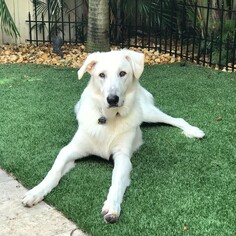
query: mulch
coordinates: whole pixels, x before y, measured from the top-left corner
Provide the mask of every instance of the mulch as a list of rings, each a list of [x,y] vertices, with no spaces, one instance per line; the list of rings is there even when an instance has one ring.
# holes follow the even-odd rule
[[[48,65],[65,66],[74,68],[78,68],[82,65],[88,54],[85,51],[85,45],[73,45],[69,44],[63,45],[61,49],[63,53],[63,57],[59,56],[53,52],[53,48],[51,44],[42,44],[38,45],[28,44],[22,44],[16,45],[11,44],[5,45],[0,46],[0,64],[13,63],[32,63]],[[182,58],[178,57],[172,56],[168,54],[159,53],[158,51],[139,48],[129,48],[132,50],[143,52],[145,56],[145,63],[152,65],[155,64],[163,64],[172,63],[177,61],[180,62]],[[118,47],[112,47],[112,50],[118,50]]]

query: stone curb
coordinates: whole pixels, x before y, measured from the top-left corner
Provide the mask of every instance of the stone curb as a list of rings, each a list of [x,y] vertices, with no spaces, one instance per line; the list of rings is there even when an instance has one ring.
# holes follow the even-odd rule
[[[59,212],[54,208],[43,202],[37,205],[32,208],[26,208],[21,204],[21,200],[23,196],[27,190],[18,182],[11,176],[4,171],[0,169],[0,236],[7,236],[11,235],[18,236],[85,236],[87,235],[77,228],[77,226],[66,218]]]

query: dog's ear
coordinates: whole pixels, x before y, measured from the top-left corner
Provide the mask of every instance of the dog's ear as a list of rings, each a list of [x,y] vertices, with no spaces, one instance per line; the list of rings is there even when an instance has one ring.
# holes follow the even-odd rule
[[[83,76],[86,71],[91,74],[91,72],[94,66],[97,62],[99,53],[97,52],[95,53],[93,53],[88,56],[85,61],[81,68],[78,71],[78,79],[80,80]]]
[[[133,71],[135,78],[139,79],[144,69],[144,54],[142,53],[137,52],[129,50],[123,50],[123,52],[126,58],[130,63],[133,70]]]

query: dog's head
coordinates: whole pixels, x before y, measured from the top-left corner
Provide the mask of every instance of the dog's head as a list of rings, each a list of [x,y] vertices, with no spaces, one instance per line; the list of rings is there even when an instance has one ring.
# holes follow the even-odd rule
[[[98,93],[102,94],[105,104],[106,108],[119,107],[124,104],[126,95],[135,86],[143,71],[144,67],[144,55],[140,53],[129,50],[121,50],[119,51],[114,51],[102,53],[94,53],[89,55],[85,61],[83,65],[78,72],[78,78],[81,79],[83,75],[86,71],[91,75],[92,82]]]

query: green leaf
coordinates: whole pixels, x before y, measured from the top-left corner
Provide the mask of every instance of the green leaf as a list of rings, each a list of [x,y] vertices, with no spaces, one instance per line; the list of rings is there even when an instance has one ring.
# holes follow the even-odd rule
[[[5,0],[0,0],[0,18],[1,30],[11,36],[16,38],[21,35],[20,34],[11,15],[6,4]]]

